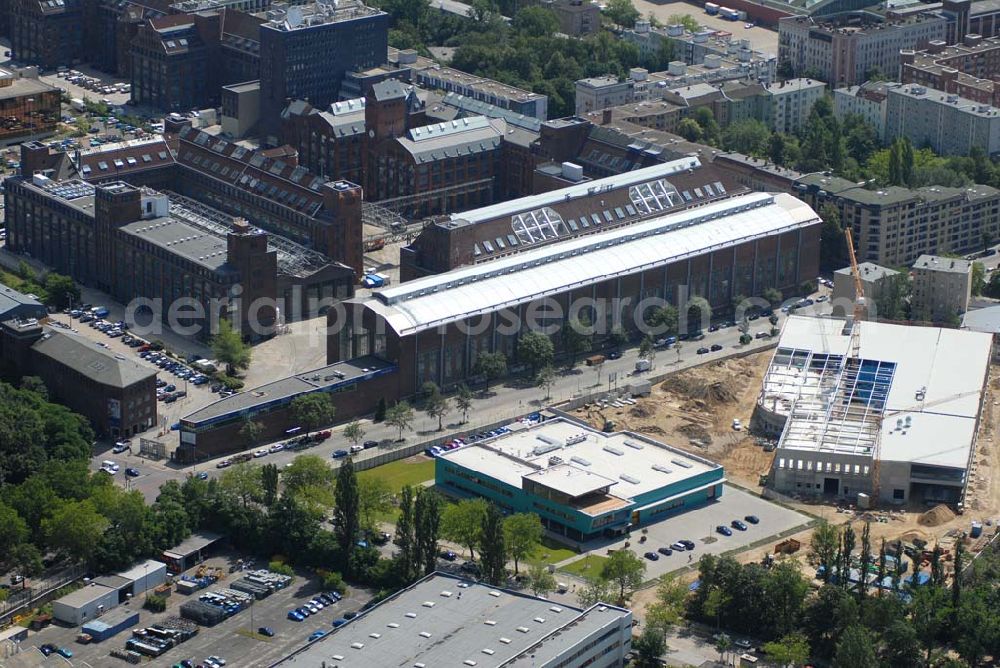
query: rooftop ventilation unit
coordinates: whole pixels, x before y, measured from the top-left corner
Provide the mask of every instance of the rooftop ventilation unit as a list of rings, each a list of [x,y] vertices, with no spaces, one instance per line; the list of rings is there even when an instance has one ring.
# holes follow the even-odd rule
[[[690,469],[694,466],[688,462],[681,460],[676,459],[672,459],[671,462],[683,468]]]
[[[571,461],[582,466],[590,466],[591,462],[588,460],[581,457],[574,456],[571,457]]]
[[[625,452],[621,450],[612,446],[604,446],[602,449],[607,452],[611,453],[618,456],[623,456]]]
[[[622,480],[631,484],[638,485],[641,481],[637,478],[626,474],[622,474],[618,477]]]
[[[624,440],[624,444],[629,447],[637,450],[641,450],[645,447],[641,444],[630,440]]]

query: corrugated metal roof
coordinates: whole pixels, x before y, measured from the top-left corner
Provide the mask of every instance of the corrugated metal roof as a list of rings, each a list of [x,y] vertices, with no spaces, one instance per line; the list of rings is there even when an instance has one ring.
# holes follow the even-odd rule
[[[580,237],[494,261],[408,282],[401,286],[378,292],[365,304],[384,317],[399,334],[410,334],[466,318],[527,302],[552,294],[663,265],[713,249],[729,247],[750,239],[814,224],[819,218],[808,205],[787,194],[754,193],[660,217],[600,234]]]

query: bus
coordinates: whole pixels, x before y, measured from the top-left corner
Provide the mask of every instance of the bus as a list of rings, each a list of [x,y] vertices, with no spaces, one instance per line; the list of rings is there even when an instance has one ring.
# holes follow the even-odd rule
[[[710,2],[706,2],[705,7],[705,12],[710,15],[716,15],[719,11],[719,5]]]

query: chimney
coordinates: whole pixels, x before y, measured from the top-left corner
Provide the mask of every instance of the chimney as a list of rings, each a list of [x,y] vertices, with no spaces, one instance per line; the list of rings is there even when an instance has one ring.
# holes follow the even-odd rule
[[[602,120],[601,125],[609,125],[612,121],[612,108],[606,108],[602,110]]]
[[[342,180],[327,183],[322,186],[323,202],[327,219],[315,231],[324,238],[314,239],[314,246],[335,260],[352,268],[355,272],[355,279],[359,281],[363,274],[363,234],[362,211],[363,192],[361,186]]]

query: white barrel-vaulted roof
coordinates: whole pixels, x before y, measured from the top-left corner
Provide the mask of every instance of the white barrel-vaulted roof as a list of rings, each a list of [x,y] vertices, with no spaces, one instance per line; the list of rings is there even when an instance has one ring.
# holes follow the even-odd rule
[[[819,216],[806,204],[788,194],[751,193],[699,207],[683,210],[603,233],[584,236],[491,261],[407,282],[399,286],[377,292],[364,305],[385,318],[388,324],[400,335],[409,335],[428,329],[601,282],[610,278],[629,275],[709,252],[734,246],[751,240],[802,228],[819,222]]]

